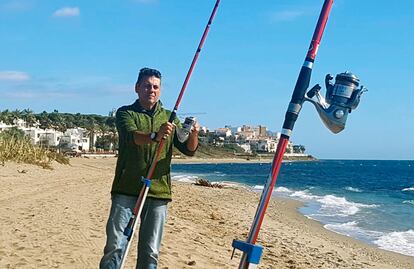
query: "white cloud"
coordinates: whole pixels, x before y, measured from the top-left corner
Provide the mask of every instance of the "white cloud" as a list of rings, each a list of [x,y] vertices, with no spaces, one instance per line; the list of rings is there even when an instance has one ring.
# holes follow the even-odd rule
[[[30,77],[27,73],[18,71],[0,71],[0,81],[26,81],[30,79]]]
[[[53,13],[53,17],[75,17],[80,15],[80,9],[77,7],[64,7],[62,8],[57,10]]]
[[[305,13],[304,11],[294,10],[285,10],[283,11],[275,12],[270,15],[270,19],[274,22],[287,21],[293,21],[298,18],[304,15],[305,15]]]

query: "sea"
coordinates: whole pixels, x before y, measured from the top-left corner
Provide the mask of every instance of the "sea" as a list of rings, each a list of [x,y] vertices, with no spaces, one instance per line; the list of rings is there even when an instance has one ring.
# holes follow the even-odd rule
[[[306,162],[283,162],[273,193],[274,196],[295,199],[305,203],[298,211],[308,218],[321,222],[326,229],[369,243],[379,248],[407,255],[414,256],[414,161],[382,160],[321,160]],[[271,170],[271,163],[231,163],[209,164],[172,164],[172,179],[178,181],[193,182],[199,177],[213,182],[242,185],[256,192],[261,192]]]

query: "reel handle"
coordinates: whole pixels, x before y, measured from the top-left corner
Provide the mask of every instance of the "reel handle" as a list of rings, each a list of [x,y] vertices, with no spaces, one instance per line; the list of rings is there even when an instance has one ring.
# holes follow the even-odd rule
[[[311,88],[306,94],[308,98],[312,98],[321,90],[321,86],[318,84],[317,84]]]

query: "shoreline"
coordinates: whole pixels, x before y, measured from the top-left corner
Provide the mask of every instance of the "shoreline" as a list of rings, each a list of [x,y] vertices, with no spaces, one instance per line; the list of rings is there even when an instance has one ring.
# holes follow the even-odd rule
[[[209,164],[232,163],[272,163],[273,159],[274,158],[254,158],[250,159],[240,158],[201,158],[193,157],[191,158],[173,158],[172,160],[172,164]],[[285,159],[281,162],[285,163],[292,162],[311,162],[318,161],[318,159]]]
[[[72,158],[70,166],[54,164],[54,170],[46,170],[32,165],[8,163],[1,167],[0,182],[0,230],[0,268],[95,268],[99,262],[105,240],[105,227],[110,205],[110,192],[115,165],[116,158],[89,159],[83,158]],[[242,188],[230,187],[220,189],[199,186],[173,181],[173,200],[170,205],[160,257],[160,268],[237,268],[241,252],[237,251],[234,259],[230,260],[232,250],[231,243],[233,239],[245,240],[259,200],[259,194]],[[414,257],[383,250],[368,244],[325,229],[321,223],[307,218],[297,211],[302,202],[283,198],[271,199],[258,241],[265,248],[259,268],[355,268],[404,269],[414,268]],[[132,262],[135,258],[135,249],[133,248],[126,268],[133,268]]]

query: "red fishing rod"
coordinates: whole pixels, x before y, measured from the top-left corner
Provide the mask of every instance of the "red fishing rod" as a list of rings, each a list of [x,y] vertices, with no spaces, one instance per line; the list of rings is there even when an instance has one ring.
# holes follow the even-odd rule
[[[297,119],[305,98],[305,93],[309,85],[311,76],[312,69],[325,26],[327,22],[333,0],[325,0],[312,39],[311,43],[304,62],[302,66],[294,89],[293,94],[286,113],[280,140],[279,141],[272,165],[271,173],[264,187],[258,207],[246,242],[238,240],[233,240],[233,247],[242,250],[243,254],[239,265],[239,269],[244,269],[249,268],[250,264],[259,264],[262,248],[263,247],[255,245],[265,214],[275,184],[278,176],[284,154],[295,123]]]
[[[129,250],[132,240],[134,234],[136,229],[137,223],[137,219],[141,214],[150,186],[152,177],[159,159],[159,156],[162,150],[164,143],[163,138],[159,143],[157,149],[150,167],[146,177],[143,181],[144,181],[144,185],[141,190],[135,206],[131,217],[127,226],[125,229],[124,233],[127,238],[127,243],[124,254],[122,256],[120,268],[122,269],[124,267]],[[172,112],[168,121],[171,123],[173,123],[182,98],[194,68],[209,31],[212,22],[214,18],[220,2],[220,0],[217,0],[214,7],[210,17],[206,26],[199,44],[183,84]]]
[[[255,265],[259,263],[262,250],[261,246],[255,245],[265,214],[270,199],[279,173],[285,151],[295,123],[298,117],[304,101],[308,101],[315,105],[321,119],[328,129],[334,133],[338,133],[344,129],[348,114],[358,106],[361,94],[367,90],[362,85],[358,90],[359,80],[354,74],[348,72],[337,74],[334,86],[330,82],[332,76],[328,74],[325,79],[326,88],[326,98],[322,97],[319,91],[322,88],[317,84],[306,93],[309,86],[313,66],[333,2],[333,0],[325,0],[320,15],[304,62],[301,68],[288,108],[286,112],[280,139],[277,148],[272,164],[271,172],[264,187],[248,237],[246,242],[238,240],[233,241],[233,247],[242,250],[243,254],[239,265],[239,269],[244,269],[249,268],[251,263]]]

